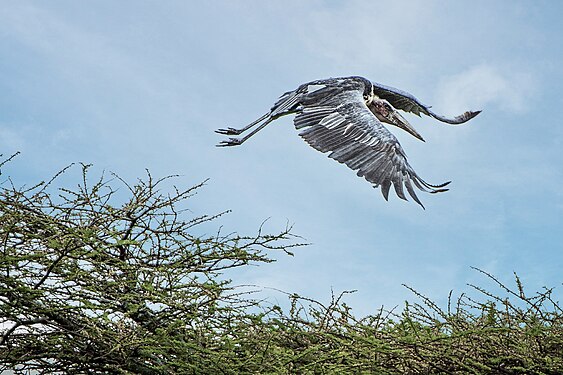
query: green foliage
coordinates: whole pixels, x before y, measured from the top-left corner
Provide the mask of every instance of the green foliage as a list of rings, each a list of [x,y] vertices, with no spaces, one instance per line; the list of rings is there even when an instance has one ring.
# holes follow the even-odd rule
[[[220,367],[229,338],[230,326],[246,319],[244,308],[253,303],[239,294],[229,281],[218,277],[224,270],[252,263],[269,262],[263,251],[276,249],[287,250],[297,244],[283,244],[292,238],[288,228],[277,235],[240,236],[234,235],[193,236],[194,228],[221,215],[187,218],[187,207],[182,207],[201,185],[185,190],[172,189],[170,194],[158,190],[168,179],[153,180],[150,174],[132,186],[114,176],[128,192],[129,197],[119,206],[114,204],[117,192],[103,177],[90,186],[87,166],[82,166],[82,181],[75,190],[61,189],[52,193],[49,189],[55,180],[28,188],[4,187],[0,193],[0,318],[4,331],[0,343],[0,360],[6,368],[22,368],[46,372],[105,373],[187,373]]]
[[[0,368],[18,373],[143,374],[271,374],[281,373],[404,374],[558,374],[563,372],[563,317],[561,307],[553,300],[551,288],[528,297],[517,275],[515,288],[509,288],[489,274],[479,270],[505,292],[502,298],[480,287],[472,286],[484,301],[462,295],[443,309],[408,286],[420,302],[407,304],[401,312],[380,310],[376,315],[358,318],[343,301],[345,293],[333,296],[329,305],[291,294],[289,311],[255,300],[223,275],[224,270],[272,261],[265,252],[290,250],[298,244],[289,227],[274,235],[261,232],[250,236],[235,234],[196,235],[197,229],[222,215],[189,217],[188,202],[201,185],[185,190],[170,187],[163,191],[170,179],[154,180],[151,175],[131,185],[115,176],[108,180],[103,176],[90,185],[88,166],[82,165],[81,181],[75,189],[53,189],[58,177],[29,188],[16,188],[8,179],[0,190]]]

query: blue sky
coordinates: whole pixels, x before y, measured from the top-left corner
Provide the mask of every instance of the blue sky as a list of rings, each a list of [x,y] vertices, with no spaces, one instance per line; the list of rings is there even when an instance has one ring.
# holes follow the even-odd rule
[[[209,177],[209,183],[192,202],[194,214],[234,210],[218,222],[227,231],[253,232],[268,217],[267,227],[273,231],[288,223],[312,245],[297,251],[294,258],[275,253],[276,263],[254,267],[234,275],[235,281],[293,292],[326,301],[331,291],[358,290],[346,300],[359,314],[368,314],[383,305],[391,307],[413,297],[401,284],[406,283],[435,300],[444,301],[449,291],[468,291],[467,283],[490,285],[469,266],[482,268],[509,282],[515,270],[531,292],[549,285],[561,291],[563,260],[563,44],[562,5],[555,1],[396,1],[391,3],[380,1],[213,1],[205,2],[99,1],[86,3],[71,1],[3,1],[0,10],[0,153],[7,155],[19,150],[23,154],[2,172],[22,184],[46,178],[71,162],[94,163],[96,171],[111,170],[132,181],[148,168],[155,175],[182,174],[178,183],[188,187]],[[426,140],[425,144],[393,128],[417,173],[431,184],[452,180],[451,191],[437,195],[419,195],[427,209],[400,200],[392,193],[389,202],[351,171],[309,147],[297,135],[289,117],[278,120],[241,147],[226,149],[213,146],[222,138],[212,131],[223,126],[241,127],[266,112],[280,94],[310,80],[356,74],[412,93],[439,113],[454,116],[468,109],[483,109],[483,113],[464,126],[451,127],[428,118],[406,116]],[[272,301],[285,298],[273,290],[265,289]]]

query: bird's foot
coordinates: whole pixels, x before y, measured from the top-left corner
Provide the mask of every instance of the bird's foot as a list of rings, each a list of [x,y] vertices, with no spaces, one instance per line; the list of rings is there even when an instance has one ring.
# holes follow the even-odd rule
[[[228,127],[230,128],[224,128],[216,130],[215,132],[219,134],[228,135],[238,135],[242,133],[242,131],[238,129],[232,128]]]
[[[223,147],[234,146],[242,144],[242,143],[241,139],[235,138],[230,138],[227,140],[221,141],[220,143],[215,146],[219,147]]]

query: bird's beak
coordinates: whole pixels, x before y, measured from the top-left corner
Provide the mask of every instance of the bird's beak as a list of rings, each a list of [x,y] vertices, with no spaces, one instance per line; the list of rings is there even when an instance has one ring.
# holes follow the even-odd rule
[[[396,126],[406,131],[415,137],[424,142],[426,142],[425,141],[421,135],[413,128],[407,120],[396,111],[394,111],[394,112],[390,114],[390,118],[391,124]]]

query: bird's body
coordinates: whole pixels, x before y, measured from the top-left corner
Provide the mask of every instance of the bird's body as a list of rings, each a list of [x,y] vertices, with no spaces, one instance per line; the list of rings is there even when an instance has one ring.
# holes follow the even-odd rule
[[[405,200],[404,187],[412,198],[422,206],[415,192],[414,188],[431,193],[446,191],[445,187],[448,183],[437,185],[428,184],[418,176],[407,161],[406,155],[395,136],[381,122],[400,127],[419,139],[423,140],[413,127],[398,113],[397,109],[413,113],[417,115],[424,114],[450,124],[458,124],[463,123],[476,116],[479,112],[467,112],[454,118],[447,118],[436,114],[410,94],[394,88],[371,82],[365,78],[354,76],[313,81],[300,86],[295,90],[284,93],[267,114],[242,129],[231,128],[217,130],[219,134],[238,135],[256,126],[258,127],[243,138],[232,138],[222,142],[217,146],[232,146],[241,144],[272,121],[284,115],[295,114],[294,123],[296,129],[301,130],[299,134],[309,145],[323,153],[331,152],[328,156],[356,171],[358,176],[363,177],[377,187],[381,187],[382,193],[387,201],[391,184],[399,197]]]

